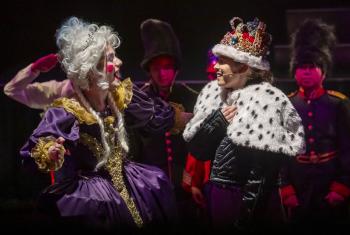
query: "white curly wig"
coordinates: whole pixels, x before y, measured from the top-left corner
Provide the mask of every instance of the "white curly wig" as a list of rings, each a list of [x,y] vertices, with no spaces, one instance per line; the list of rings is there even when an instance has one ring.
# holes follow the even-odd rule
[[[115,49],[120,46],[120,39],[110,26],[99,26],[96,24],[89,23],[75,17],[72,17],[65,21],[56,33],[56,43],[59,49],[59,54],[61,58],[61,63],[68,77],[82,89],[89,89],[89,83],[87,77],[88,73],[91,72],[96,75],[104,76],[96,67],[103,53],[108,45],[109,45]]]
[[[111,27],[105,26],[99,26],[95,24],[91,24],[75,17],[70,17],[58,30],[56,34],[56,41],[61,59],[61,63],[69,79],[71,79],[76,93],[82,103],[96,119],[101,131],[101,139],[104,150],[104,157],[100,159],[96,167],[96,170],[100,168],[106,164],[108,159],[111,155],[111,150],[106,138],[106,134],[104,125],[99,113],[94,110],[80,89],[84,90],[89,89],[89,84],[88,77],[93,76],[100,76],[105,78],[105,73],[101,71],[98,71],[97,66],[101,57],[105,51],[107,46],[112,46],[114,49],[120,46],[120,40],[116,33],[114,33]],[[110,94],[108,96],[108,101],[112,110],[118,118],[117,130],[118,139],[123,149],[128,152],[127,134],[124,125],[124,119],[121,112],[117,108]]]

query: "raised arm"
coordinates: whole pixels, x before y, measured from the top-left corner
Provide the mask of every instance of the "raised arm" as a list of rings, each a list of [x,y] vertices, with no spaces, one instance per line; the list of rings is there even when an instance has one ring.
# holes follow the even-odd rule
[[[4,93],[9,97],[31,108],[40,109],[44,109],[57,98],[62,97],[70,96],[74,93],[70,82],[67,80],[60,82],[54,80],[46,82],[40,83],[36,82],[32,83],[40,74],[42,72],[47,72],[53,68],[57,63],[57,57],[54,53],[49,55],[41,58],[26,67],[17,73],[14,78],[5,85],[4,89]]]

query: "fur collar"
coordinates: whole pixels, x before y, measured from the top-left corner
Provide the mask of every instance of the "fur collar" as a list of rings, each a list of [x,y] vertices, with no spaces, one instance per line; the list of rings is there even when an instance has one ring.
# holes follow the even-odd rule
[[[294,156],[305,152],[304,131],[300,117],[286,95],[280,90],[269,83],[265,82],[258,84],[250,85],[244,88],[232,92],[228,94],[226,99],[224,99],[224,91],[217,85],[217,81],[211,81],[202,90],[198,97],[194,110],[194,116],[186,126],[183,136],[186,141],[190,141],[196,133],[204,120],[209,115],[214,111],[228,105],[237,105],[237,113],[227,128],[227,134],[234,144],[268,151],[283,153],[290,156]]]

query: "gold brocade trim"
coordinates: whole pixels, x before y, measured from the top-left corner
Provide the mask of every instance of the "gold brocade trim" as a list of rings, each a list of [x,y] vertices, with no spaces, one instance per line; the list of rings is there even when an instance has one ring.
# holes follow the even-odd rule
[[[68,98],[62,97],[64,98],[59,98],[54,101],[51,105],[51,107],[61,107],[63,108],[68,112],[74,115],[78,120],[80,124],[82,123],[86,123],[87,125],[91,125],[97,123],[97,121],[94,116],[90,113],[76,100],[72,98]]]
[[[133,199],[131,198],[124,181],[123,172],[123,151],[120,145],[116,144],[118,145],[114,145],[111,155],[107,161],[106,168],[110,175],[114,186],[117,190],[124,201],[135,223],[139,227],[143,227],[143,221]],[[104,153],[104,149],[97,139],[85,133],[81,133],[81,137],[79,141],[89,149],[94,155],[97,159],[101,159]],[[105,123],[109,123],[110,119],[105,118]],[[109,133],[111,137],[116,133]]]
[[[55,138],[53,137],[42,137],[38,139],[38,142],[32,150],[31,153],[31,157],[34,158],[35,162],[38,166],[39,169],[46,172],[55,171],[61,168],[64,162],[64,159],[65,149],[63,145],[59,148],[59,154],[57,160],[51,159],[49,155],[48,151],[50,147],[56,144]]]
[[[124,86],[125,93],[125,97],[124,101],[126,105],[129,105],[130,101],[131,102],[133,94],[133,89],[132,91],[133,84],[130,78],[128,78],[122,81],[122,85]]]
[[[113,116],[107,116],[104,120],[104,121],[107,126],[113,126],[113,125],[115,121],[115,117]]]
[[[120,194],[120,195],[126,204],[130,212],[135,223],[138,227],[142,227],[143,225],[143,221],[138,210],[134,201],[130,195],[125,184],[124,178],[123,175],[123,160],[122,151],[123,151],[120,145],[117,145],[112,152],[113,157],[109,158],[107,162],[106,167],[108,171],[112,178],[112,181],[114,185]]]
[[[88,148],[99,161],[103,156],[104,150],[101,144],[100,144],[96,138],[91,136],[86,133],[81,132],[80,135],[79,142]]]
[[[119,110],[122,111],[126,108],[131,101],[133,95],[132,88],[133,85],[129,77],[126,79],[118,83],[117,84],[112,90],[112,92],[111,90],[112,96]]]
[[[175,103],[173,102],[169,102],[170,105],[174,108],[175,114],[175,119],[174,126],[170,129],[171,134],[178,134],[183,131],[186,125],[186,123],[182,120],[181,116],[181,112],[184,112],[185,110],[182,104]]]

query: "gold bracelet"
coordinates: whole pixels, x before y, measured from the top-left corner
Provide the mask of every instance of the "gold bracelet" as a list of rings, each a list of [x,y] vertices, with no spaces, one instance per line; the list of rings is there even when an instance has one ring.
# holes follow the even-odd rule
[[[60,146],[57,160],[51,159],[49,155],[49,151],[48,151],[50,147],[56,144],[56,139],[52,137],[42,137],[40,138],[39,138],[38,142],[32,150],[31,153],[31,157],[34,158],[35,162],[38,166],[39,170],[46,172],[53,171],[51,170],[55,171],[61,168],[64,162],[64,159],[65,149],[63,145]]]

